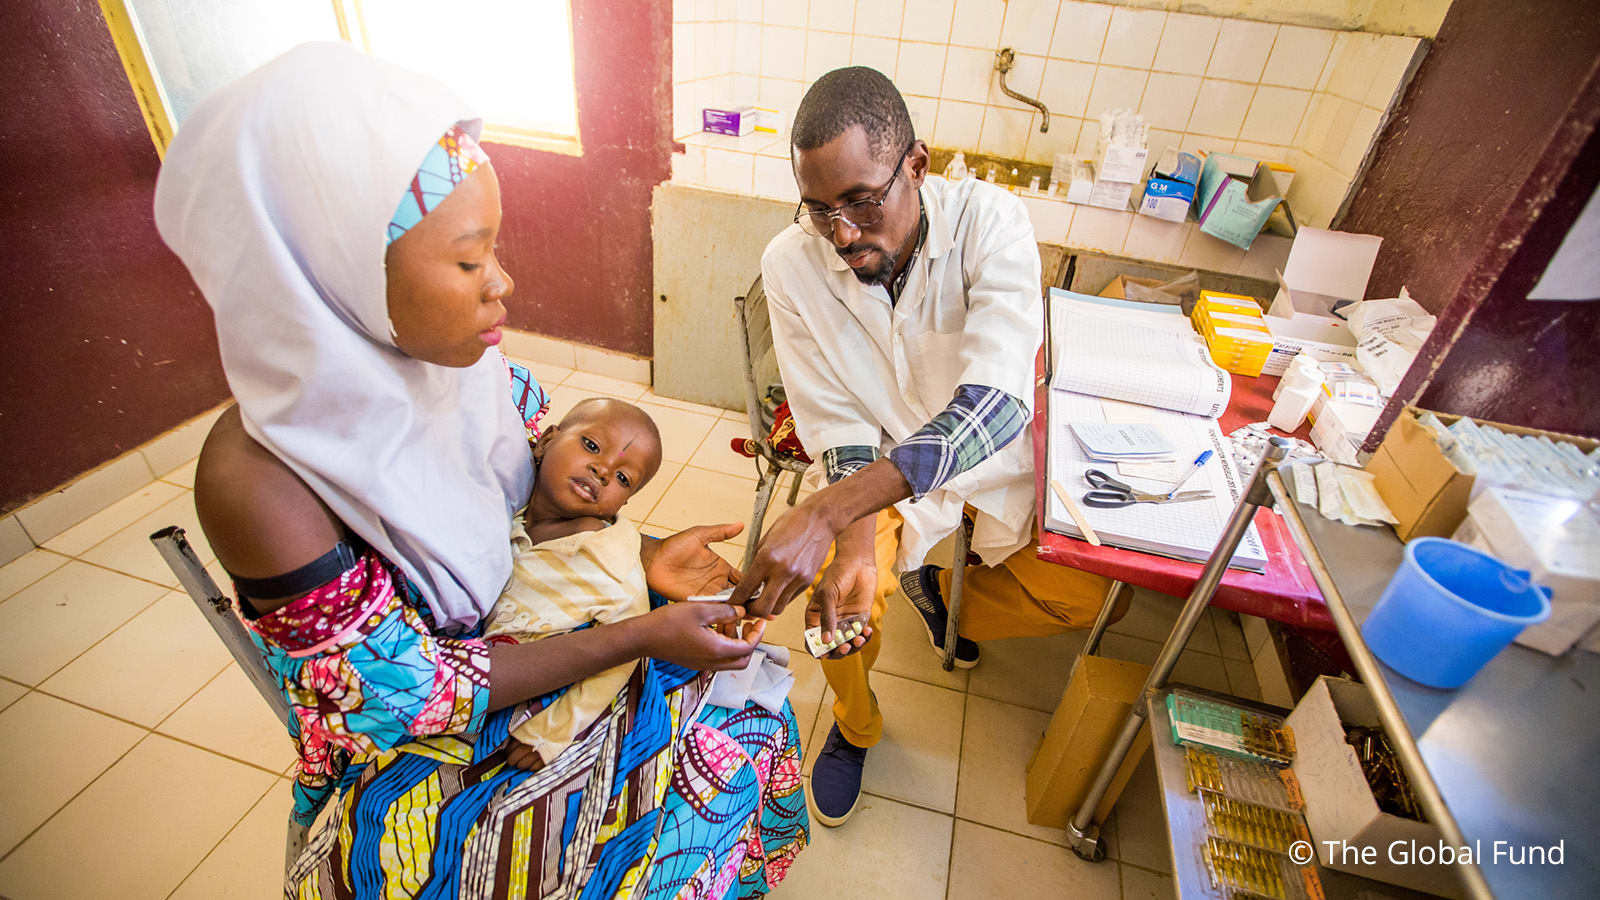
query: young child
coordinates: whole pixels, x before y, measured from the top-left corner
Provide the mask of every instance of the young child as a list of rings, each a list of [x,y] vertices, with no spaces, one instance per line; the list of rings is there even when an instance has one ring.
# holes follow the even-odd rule
[[[611,623],[650,611],[638,529],[616,516],[625,503],[655,475],[662,457],[661,437],[653,421],[642,409],[619,400],[594,398],[581,402],[556,425],[548,426],[535,445],[536,478],[525,510],[512,524],[514,571],[492,612],[484,636],[534,640],[571,631],[591,623]],[[512,740],[530,747],[538,756],[530,765],[526,753],[511,752],[511,762],[525,768],[538,768],[556,758],[581,732],[606,712],[628,680],[637,661],[631,661],[577,682],[552,702],[512,729]]]

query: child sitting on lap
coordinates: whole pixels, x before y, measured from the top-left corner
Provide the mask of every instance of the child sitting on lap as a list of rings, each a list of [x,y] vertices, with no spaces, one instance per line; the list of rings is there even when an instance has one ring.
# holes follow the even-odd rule
[[[491,613],[485,635],[528,641],[572,631],[589,623],[609,623],[644,614],[650,609],[638,529],[616,517],[623,505],[655,475],[662,457],[661,437],[654,423],[642,409],[619,400],[594,398],[581,402],[557,425],[548,427],[533,449],[537,475],[525,510],[512,522],[513,573]],[[638,662],[632,660],[575,683],[566,692],[511,730],[512,742],[524,744],[538,755],[530,764],[527,753],[511,752],[512,764],[535,769],[554,760],[579,735],[610,708]]]

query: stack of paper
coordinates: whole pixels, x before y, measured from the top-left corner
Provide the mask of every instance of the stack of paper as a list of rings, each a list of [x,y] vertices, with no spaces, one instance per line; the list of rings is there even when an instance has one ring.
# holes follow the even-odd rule
[[[1073,422],[1070,427],[1085,452],[1091,459],[1108,462],[1166,462],[1174,459],[1173,448],[1158,428],[1148,424],[1134,423],[1113,423]]]

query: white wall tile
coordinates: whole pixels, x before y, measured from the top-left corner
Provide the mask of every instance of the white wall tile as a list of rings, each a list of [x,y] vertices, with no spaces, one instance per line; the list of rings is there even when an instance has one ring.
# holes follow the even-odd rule
[[[1188,267],[1223,272],[1235,272],[1242,263],[1246,251],[1234,245],[1202,232],[1199,227],[1194,227],[1179,259],[1179,264]]]
[[[882,73],[891,80],[895,79],[897,72],[897,57],[899,52],[900,42],[894,39],[856,35],[853,39],[851,46],[850,64],[870,67]]]
[[[1153,72],[1149,77],[1139,109],[1152,129],[1162,129],[1180,132],[1186,127],[1194,107],[1202,79],[1197,76]],[[1151,158],[1155,160],[1158,156],[1152,149]]]
[[[1076,206],[1068,234],[1067,245],[1072,248],[1096,250],[1120,255],[1134,214],[1129,212],[1111,210],[1088,206]]]
[[[1181,132],[1152,128],[1149,132],[1148,150],[1150,160],[1158,160],[1168,147],[1176,148],[1180,146],[1183,136]]]
[[[760,75],[761,44],[761,25],[740,22],[735,25],[732,72],[751,75]]]
[[[1103,112],[1121,108],[1135,110],[1139,108],[1149,74],[1146,70],[1120,68],[1101,65],[1097,72],[1086,110],[1086,118],[1097,119]]]
[[[1248,113],[1238,135],[1241,140],[1267,144],[1286,145],[1292,141],[1309,102],[1310,92],[1296,89],[1268,86],[1258,86]]]
[[[771,78],[762,78],[760,85],[760,105],[780,110],[790,122],[808,86],[802,81]]]
[[[715,17],[717,21],[727,21],[732,22],[737,20],[737,9],[738,5],[737,0],[715,0]]]
[[[1007,3],[1000,38],[1000,47],[1011,47],[1017,54],[1047,55],[1058,10],[1058,3],[1041,0],[1026,2],[1014,1]]]
[[[1337,167],[1346,145],[1350,142],[1359,106],[1355,101],[1339,98],[1333,103],[1329,124],[1322,141],[1318,144],[1308,148],[1325,163]],[[1343,169],[1348,174],[1352,174],[1352,169]]]
[[[906,0],[901,35],[902,40],[945,43],[949,41],[955,5],[955,0]]]
[[[507,328],[504,332],[502,349],[508,356],[568,368],[576,368],[576,358],[573,343],[564,340]],[[704,148],[690,147],[691,154],[697,153],[703,158]]]
[[[1204,75],[1216,40],[1222,20],[1216,17],[1177,13],[1170,13],[1152,67],[1156,71],[1195,75]]]
[[[1018,159],[1024,155],[1030,132],[1037,127],[1037,113],[1030,109],[1010,109],[992,106],[987,109],[981,131],[979,145],[986,153]]]
[[[736,54],[734,43],[738,25],[729,20],[712,24],[713,33],[708,74],[721,75],[734,71],[734,62]]]
[[[1086,159],[1094,159],[1098,152],[1097,147],[1099,126],[1098,119],[1086,117],[1082,122],[1075,152],[1076,156]]]
[[[1118,7],[1113,10],[1100,59],[1101,63],[1135,68],[1148,69],[1153,62],[1167,14],[1162,11]]]
[[[736,0],[735,7],[735,17],[738,22],[758,23],[762,22],[762,10],[763,4],[762,0]]]
[[[802,80],[804,75],[804,56],[807,36],[804,29],[772,26],[762,28],[761,76],[765,78],[776,78],[792,80]]]
[[[916,136],[928,143],[932,144],[936,121],[939,101],[932,97],[904,96]]]
[[[1342,97],[1359,102],[1363,101],[1372,79],[1370,58],[1374,52],[1376,36],[1357,32],[1345,32],[1339,36],[1339,56],[1327,86],[1328,91]]]
[[[954,12],[950,41],[952,45],[972,47],[991,51],[997,49],[1006,5],[1002,0],[957,0]]]
[[[672,70],[672,78],[675,83],[690,79],[691,65],[694,57],[690,26],[675,22],[672,28],[672,47],[673,51]]]
[[[137,452],[130,452],[78,478],[60,490],[48,493],[15,512],[15,518],[33,542],[41,544],[103,509],[112,503],[138,490],[157,476],[149,467],[144,456]]]
[[[1356,112],[1349,137],[1338,159],[1333,161],[1335,168],[1354,176],[1369,148],[1378,136],[1378,129],[1381,122],[1381,114],[1375,110],[1365,107],[1359,107]]]
[[[808,27],[812,30],[831,31],[845,33],[852,33],[856,11],[856,0],[810,0]],[[874,0],[866,0],[870,4]]]
[[[706,151],[706,186],[732,192],[747,194],[753,190],[753,154],[709,147]]]
[[[152,472],[159,476],[167,473],[198,456],[211,429],[224,410],[231,404],[231,400],[200,415],[146,443],[141,450]]]
[[[1078,2],[1074,0],[1065,0],[1060,5],[1049,54],[1053,58],[1092,62],[1098,62],[1108,29],[1112,7],[1099,3]]]
[[[573,343],[576,369],[580,372],[646,385],[651,384],[651,360],[579,343]]]
[[[35,547],[34,543],[14,516],[9,515],[0,520],[0,565],[5,565],[32,551]]]
[[[1204,154],[1217,152],[1226,153],[1232,153],[1236,142],[1230,139],[1190,133],[1183,136],[1179,144],[1179,150],[1195,154]]]
[[[938,98],[941,94],[941,84],[944,77],[947,49],[945,45],[924,43],[902,42],[900,46],[895,80],[902,93]]]
[[[705,177],[704,162],[704,148],[685,145],[685,152],[671,154],[671,180],[676,184],[695,186],[703,186]]]
[[[1314,126],[1321,116],[1322,104],[1328,95],[1313,93],[1310,98],[1306,112],[1302,117],[1301,123],[1292,141],[1295,147],[1305,146]]]
[[[1036,197],[1024,195],[1022,201],[1034,230],[1036,241],[1065,244],[1073,216],[1074,206],[1062,200]]]
[[[762,14],[762,22],[766,24],[794,27],[806,27],[808,15],[808,0],[764,0]]]
[[[716,0],[696,0],[694,17],[698,21],[714,21],[717,19]]]
[[[854,27],[854,33],[872,36],[898,38],[900,34],[904,4],[902,0],[868,0],[857,5]]]
[[[1335,35],[1333,46],[1324,65],[1322,72],[1319,76],[1315,90],[1320,91],[1332,91],[1332,79],[1338,71],[1348,45],[1351,32],[1340,32]]]
[[[1080,118],[1059,116],[1052,114],[1049,132],[1041,132],[1035,129],[1030,132],[1025,158],[1032,162],[1052,164],[1057,153],[1075,154],[1077,139],[1083,122]]]
[[[1040,98],[1050,110],[1053,116],[1067,116],[1081,118],[1086,115],[1087,106],[1097,67],[1089,63],[1049,59],[1046,64],[1040,91]]]
[[[759,76],[752,74],[727,75],[728,91],[730,102],[740,105],[756,105],[759,97]]]
[[[1284,145],[1265,144],[1240,140],[1235,143],[1233,152],[1238,155],[1255,159],[1259,161],[1288,163],[1295,151],[1293,147]]]
[[[685,22],[693,20],[695,13],[695,4],[694,0],[673,0],[672,6],[673,12],[673,20],[674,24]]]
[[[1255,89],[1254,85],[1244,84],[1207,78],[1202,82],[1187,131],[1211,136],[1235,139],[1242,125]]]
[[[1372,56],[1374,77],[1364,98],[1365,105],[1378,110],[1386,110],[1393,100],[1400,81],[1405,75],[1420,43],[1420,39],[1391,35],[1378,36],[1375,51]]]
[[[1333,46],[1334,31],[1290,25],[1282,25],[1261,77],[1262,84],[1305,89],[1313,89]]]
[[[817,31],[811,31],[806,38],[804,81],[813,82],[827,72],[850,65],[851,35]]]
[[[1181,256],[1191,225],[1187,222],[1172,222],[1145,215],[1135,214],[1131,223],[1125,241],[1122,253],[1133,258],[1165,263],[1176,263]]]
[[[977,150],[985,108],[981,105],[948,100],[940,100],[934,143],[938,147],[962,150]]]
[[[992,51],[965,47],[951,46],[947,53],[943,80],[940,94],[941,98],[981,104],[987,102],[990,83],[994,76],[994,55]]]
[[[1226,19],[1222,23],[1206,74],[1211,77],[1251,82],[1258,82],[1270,53],[1279,27],[1275,24],[1236,19]]]
[[[1047,62],[1044,56],[1025,55],[1019,54],[1015,57],[1013,67],[1006,77],[1006,83],[1012,90],[1027,96],[1038,98],[1044,69]],[[1027,107],[1027,105],[1007,96],[1001,89],[999,76],[997,72],[990,80],[987,103],[1008,108]]]

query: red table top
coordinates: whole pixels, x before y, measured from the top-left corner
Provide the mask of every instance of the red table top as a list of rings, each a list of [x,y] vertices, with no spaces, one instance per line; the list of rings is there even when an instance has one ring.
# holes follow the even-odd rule
[[[1261,508],[1253,521],[1269,557],[1263,574],[1228,568],[1211,601],[1214,606],[1295,625],[1331,630],[1333,626],[1321,594],[1279,515]],[[1109,546],[1094,546],[1083,540],[1040,530],[1039,558],[1178,597],[1186,597],[1198,581],[1202,565]],[[1218,420],[1225,435],[1244,425],[1265,420],[1272,406],[1271,393],[1279,379],[1273,376],[1248,377],[1234,374],[1230,404]],[[1048,384],[1041,383],[1036,389],[1036,413],[1032,427],[1036,466],[1037,518],[1043,522],[1045,490]],[[1308,438],[1305,426],[1293,436]]]

